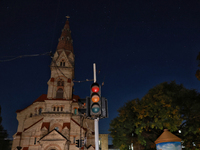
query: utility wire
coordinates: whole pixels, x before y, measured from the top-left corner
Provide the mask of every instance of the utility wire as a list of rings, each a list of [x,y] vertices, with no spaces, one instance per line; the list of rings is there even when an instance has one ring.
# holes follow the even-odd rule
[[[57,65],[55,60],[53,58],[52,60],[57,68],[60,72],[61,74],[67,78],[69,77],[66,76],[65,75],[60,69],[58,65]],[[82,82],[94,81],[94,79],[84,79],[86,80],[78,81],[73,80],[73,82],[81,83]],[[67,68],[71,68],[73,67],[69,67]]]
[[[0,60],[0,62],[6,62],[10,61],[21,58],[28,57],[34,57],[46,55],[50,55],[52,53],[50,52],[45,52],[47,53],[37,54],[27,55],[13,56],[3,56],[6,57],[15,57],[13,58],[2,60]]]

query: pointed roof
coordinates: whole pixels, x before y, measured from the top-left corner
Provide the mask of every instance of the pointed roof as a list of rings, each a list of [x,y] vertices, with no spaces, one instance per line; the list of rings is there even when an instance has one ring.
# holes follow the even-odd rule
[[[66,138],[68,137],[65,137],[62,133],[55,129],[52,130],[45,135],[39,139],[39,141],[43,140],[47,140],[54,139],[55,141],[54,137],[50,137],[51,134],[53,134],[53,132],[61,136],[56,138],[58,139],[56,139],[57,141],[63,139],[68,140],[66,141],[70,141]]]
[[[47,130],[49,130],[50,122],[43,122],[42,127],[41,125],[41,130],[44,126]]]
[[[60,36],[58,45],[57,46],[57,51],[60,55],[60,51],[58,50],[62,49],[67,50],[65,51],[69,54],[71,51],[73,54],[73,41],[71,35],[71,31],[69,25],[69,23],[68,18],[65,24],[63,29],[62,30],[61,36]]]
[[[69,130],[70,128],[70,123],[69,122],[65,122],[64,124],[63,122],[63,126],[62,128],[63,130],[66,126]]]
[[[170,132],[169,133],[168,129],[164,129],[164,131],[158,138],[155,142],[155,144],[166,142],[181,142],[181,139]]]
[[[47,94],[42,94],[41,96],[36,99],[33,103],[38,102],[44,102],[46,100],[53,100],[68,101],[73,101],[73,103],[78,102],[78,98],[79,99],[81,98],[77,95],[73,95],[72,98],[73,99],[67,99],[55,98],[49,99],[47,98]],[[28,106],[23,109],[20,109],[15,112],[18,113],[19,113],[27,108],[32,105],[32,104]]]
[[[34,123],[28,127],[23,130],[25,131],[27,130],[42,120],[44,119],[42,117],[41,119]]]

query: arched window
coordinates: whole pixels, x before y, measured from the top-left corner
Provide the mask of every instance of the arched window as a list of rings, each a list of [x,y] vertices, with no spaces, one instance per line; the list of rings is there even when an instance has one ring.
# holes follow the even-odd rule
[[[63,90],[64,89],[60,88],[57,90],[56,97],[57,98],[63,98]]]
[[[30,117],[32,117],[32,113],[31,112]]]
[[[63,59],[60,63],[60,66],[65,66],[65,61]]]
[[[53,107],[53,111],[56,111],[56,107]]]
[[[42,108],[39,108],[39,114],[43,113],[42,112]]]
[[[64,82],[61,78],[59,81],[58,79],[57,86],[64,86]]]
[[[77,108],[74,109],[74,113],[76,116],[77,112]]]

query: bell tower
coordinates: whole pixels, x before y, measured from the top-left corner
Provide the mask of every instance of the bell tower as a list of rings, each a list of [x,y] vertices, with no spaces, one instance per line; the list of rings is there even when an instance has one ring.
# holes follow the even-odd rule
[[[50,67],[51,71],[51,76],[48,82],[47,81],[48,87],[47,99],[72,99],[72,95],[74,74],[74,62],[73,45],[73,41],[71,37],[71,31],[69,25],[68,17],[67,15],[67,20],[62,31],[56,51],[54,54]]]
[[[48,90],[47,94],[43,94],[35,100],[32,104],[25,108],[16,111],[17,114],[18,126],[17,132],[13,135],[14,141],[13,139],[12,150],[16,150],[17,147],[21,147],[21,150],[76,150],[80,149],[76,147],[76,141],[80,139],[87,139],[86,143],[80,148],[83,149],[94,150],[95,143],[94,138],[94,121],[90,119],[84,117],[78,113],[78,109],[86,106],[84,106],[79,104],[78,102],[80,98],[78,95],[73,95],[73,90],[74,82],[73,84],[74,74],[74,60],[73,45],[73,41],[71,37],[71,31],[69,25],[68,16],[66,21],[59,40],[56,51],[52,57],[52,61],[50,65],[51,74],[50,78],[47,83],[48,85]]]

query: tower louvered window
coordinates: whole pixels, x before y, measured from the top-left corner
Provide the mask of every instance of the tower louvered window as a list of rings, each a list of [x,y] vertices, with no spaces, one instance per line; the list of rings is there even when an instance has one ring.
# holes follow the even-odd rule
[[[63,98],[63,93],[64,85],[64,81],[61,79],[59,79],[57,83],[57,89],[56,98]]]
[[[56,98],[63,98],[63,89],[61,88],[60,87],[57,91]]]

